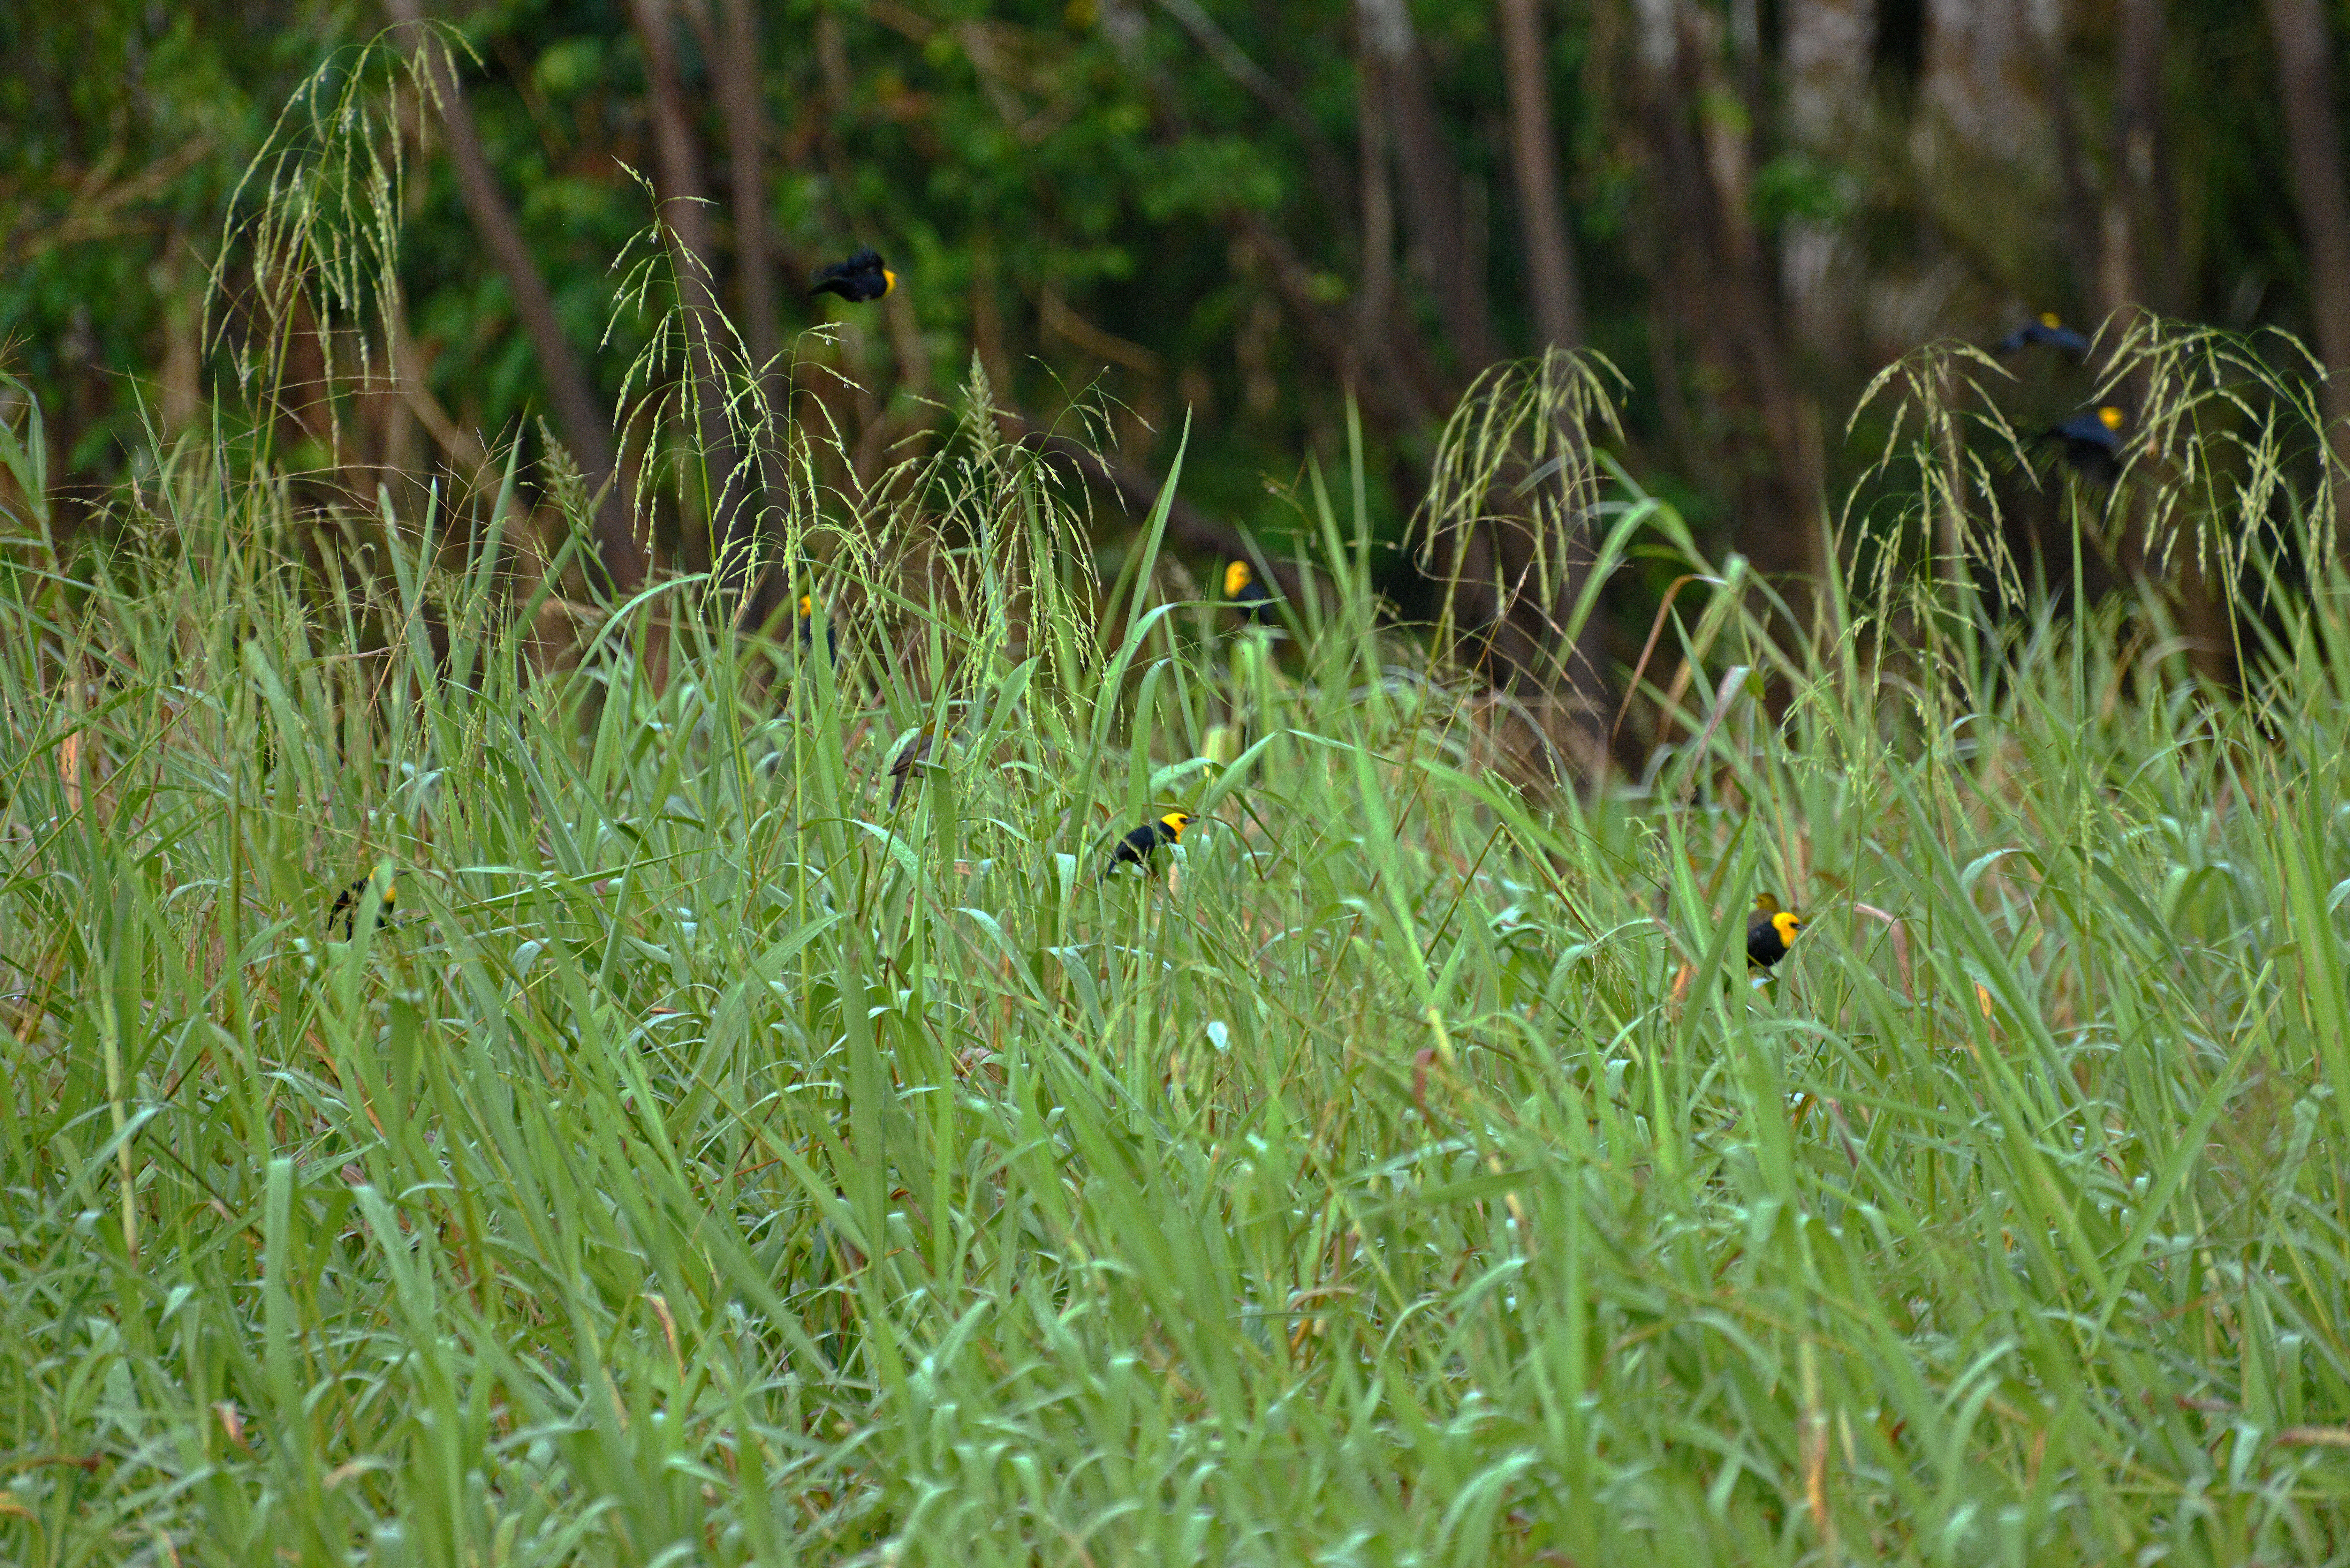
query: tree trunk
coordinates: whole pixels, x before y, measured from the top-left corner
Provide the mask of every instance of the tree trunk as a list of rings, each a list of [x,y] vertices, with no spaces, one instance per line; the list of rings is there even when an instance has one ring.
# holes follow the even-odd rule
[[[1709,56],[1706,16],[1679,0],[1641,0],[1638,38],[1641,99],[1659,201],[1654,263],[1658,286],[1669,295],[1728,406],[1731,422],[1759,436],[1759,450],[1724,454],[1735,491],[1737,546],[1762,573],[1779,578],[1798,619],[1808,626],[1813,592],[1826,568],[1819,489],[1785,345],[1780,291],[1750,218],[1749,151],[1742,129],[1707,105],[1722,102],[1727,89]]]
[[[735,283],[743,311],[750,358],[759,389],[765,427],[754,431],[764,500],[750,529],[754,537],[780,529],[789,479],[775,439],[786,416],[787,383],[780,369],[780,334],[776,306],[775,264],[769,239],[763,161],[766,131],[762,99],[761,53],[754,0],[723,0],[723,42],[711,52],[729,140],[734,238]],[[773,570],[761,574],[745,606],[746,620],[754,625],[765,622],[776,607],[784,582]]]
[[[1388,332],[1395,301],[1395,220],[1388,119],[1377,68],[1366,48],[1358,48],[1357,93],[1359,191],[1363,237],[1357,292],[1356,337],[1361,341]]]
[[[761,95],[760,45],[753,0],[723,0],[724,22],[723,47],[712,57],[729,140],[736,288],[742,301],[749,351],[762,375],[770,373],[780,350],[774,262],[767,230],[767,213],[762,166],[765,130]]]
[[[1496,358],[1482,278],[1472,270],[1463,220],[1461,171],[1447,143],[1415,31],[1404,0],[1357,0],[1366,61],[1373,69],[1387,109],[1403,187],[1407,220],[1429,263],[1430,277],[1463,380],[1472,378]]]
[[[669,0],[631,0],[631,8],[648,67],[648,104],[660,173],[657,184],[660,218],[668,233],[681,311],[684,318],[695,423],[710,509],[713,568],[723,587],[738,593],[748,580],[756,522],[727,410],[725,339],[729,336],[715,295],[714,248],[709,229],[707,187],[676,64]]]
[[[2064,194],[2065,235],[2080,296],[2092,315],[2101,317],[2107,312],[2103,239],[2097,219],[2097,208],[2085,165],[2081,134],[2071,84],[2065,78],[2064,34],[2061,20],[2051,37],[2043,68],[2060,182]]]
[[[2321,402],[2339,484],[2350,472],[2350,192],[2345,186],[2330,73],[2332,41],[2321,0],[2268,0],[2267,9],[2277,60],[2280,95],[2289,148],[2293,189],[2305,242],[2311,322],[2326,374]]]
[[[2107,315],[2126,322],[2137,313],[2174,308],[2176,209],[2163,110],[2167,26],[2163,0],[2122,0],[2111,170],[2101,243],[2101,304]],[[2191,662],[2206,678],[2225,686],[2235,680],[2233,634],[2230,618],[2206,570],[2201,540],[2191,537],[2177,541],[2178,576],[2174,591],[2181,627],[2192,640]],[[2155,569],[2148,556],[2158,504],[2147,494],[2127,491],[2119,496],[2123,566],[2135,576],[2152,582]],[[2146,370],[2135,368],[2123,383],[2122,395],[2134,417],[2143,417],[2151,389]]]
[[[1538,0],[1499,0],[1499,30],[1504,55],[1510,104],[1512,160],[1525,243],[1530,290],[1544,352],[1565,353],[1584,345],[1586,327],[1579,277],[1560,195],[1561,175],[1548,83],[1548,56]],[[1580,475],[1590,461],[1584,431],[1561,420],[1562,458],[1577,471],[1546,483],[1558,502],[1558,560],[1539,602],[1544,644],[1556,644],[1591,576],[1590,520],[1578,504]],[[1560,648],[1557,669],[1544,671],[1544,684],[1565,689],[1571,751],[1586,773],[1600,767],[1605,755],[1605,725],[1612,691],[1605,672],[1606,621],[1596,607],[1570,647]],[[1523,579],[1534,566],[1531,558],[1513,566]]]
[[[2108,289],[2114,307],[2134,306],[2165,315],[2179,307],[2177,200],[2166,127],[2163,68],[2168,48],[2164,0],[2122,0],[2111,192],[2109,198],[2106,265],[2112,277]]]
[[[577,355],[560,327],[548,290],[486,158],[445,45],[429,36],[420,0],[385,0],[390,16],[411,28],[411,48],[421,53],[442,110],[463,204],[514,296],[515,310],[533,345],[556,428],[571,450],[591,496],[599,496],[593,521],[607,588],[625,593],[643,583],[648,565],[634,526],[625,476],[619,471],[609,420],[598,410]]]
[[[1876,0],[1788,0],[1783,7],[1782,69],[1785,79],[1786,118],[1791,136],[1807,149],[1832,153],[1849,148],[1867,130],[1869,79],[1878,31]]]
[[[1537,329],[1544,344],[1566,350],[1581,346],[1586,335],[1579,277],[1560,198],[1560,176],[1548,84],[1548,64],[1538,0],[1500,0],[1500,30],[1505,62],[1512,130],[1511,145]]]
[[[1871,87],[1879,30],[1877,0],[1785,0],[1780,8],[1779,71],[1784,102],[1780,117],[1789,148],[1834,167],[1844,162],[1855,146],[1880,145],[1883,123]],[[1826,363],[1850,364],[1873,358],[1865,344],[1868,332],[1866,268],[1856,224],[1826,217],[1791,215],[1777,235],[1789,334]]]

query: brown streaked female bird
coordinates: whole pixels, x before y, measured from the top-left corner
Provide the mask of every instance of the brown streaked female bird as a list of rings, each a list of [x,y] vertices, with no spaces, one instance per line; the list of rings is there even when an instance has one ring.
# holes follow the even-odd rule
[[[895,811],[906,786],[933,753],[936,736],[933,726],[926,725],[906,742],[896,756],[888,771],[894,782],[889,802],[889,809]]]
[[[888,268],[879,254],[870,246],[859,249],[847,259],[821,270],[809,296],[831,292],[851,304],[868,303],[884,297],[894,288],[897,279],[895,273]]]
[[[1766,892],[1756,896],[1747,926],[1747,950],[1751,965],[1768,971],[1786,956],[1804,920],[1794,911],[1780,909],[1775,898]]]
[[[1124,865],[1147,867],[1150,857],[1160,846],[1177,844],[1191,818],[1190,814],[1177,810],[1166,813],[1153,820],[1145,822],[1126,834],[1114,847],[1107,871]]]

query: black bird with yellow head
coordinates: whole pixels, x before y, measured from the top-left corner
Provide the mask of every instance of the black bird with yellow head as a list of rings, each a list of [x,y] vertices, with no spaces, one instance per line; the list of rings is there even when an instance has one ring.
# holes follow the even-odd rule
[[[2012,354],[2031,346],[2041,346],[2083,357],[2086,356],[2091,346],[2089,340],[2078,331],[2066,326],[2055,313],[2044,312],[2000,340],[1994,351],[2002,355]]]
[[[804,653],[813,647],[816,617],[813,596],[804,595],[798,600],[795,616],[796,643]],[[825,649],[827,660],[837,659],[837,628],[827,615],[825,629]]]
[[[1273,621],[1274,599],[1262,581],[1258,579],[1250,563],[1243,559],[1234,559],[1226,566],[1223,577],[1223,597],[1240,614],[1246,622],[1263,624]]]
[[[381,865],[340,890],[330,910],[327,931],[331,938],[339,924],[343,941],[355,940],[360,919],[372,913],[371,928],[390,925],[396,909],[396,881],[390,865]],[[376,890],[372,900],[368,894],[371,887]]]
[[[2111,487],[2120,477],[2125,431],[2129,421],[2121,407],[2104,405],[2048,428],[2043,438],[2059,443],[2064,462],[2089,482]]]
[[[1174,809],[1139,826],[1123,836],[1113,849],[1107,869],[1113,870],[1121,866],[1146,867],[1152,854],[1161,846],[1178,844],[1191,818],[1191,814]]]
[[[896,274],[888,268],[879,254],[870,247],[862,248],[844,261],[827,267],[818,274],[810,296],[829,292],[852,304],[868,303],[884,297],[896,286]]]
[[[1747,950],[1751,966],[1768,971],[1784,958],[1805,921],[1796,912],[1781,909],[1774,897],[1768,893],[1757,894],[1747,925]]]

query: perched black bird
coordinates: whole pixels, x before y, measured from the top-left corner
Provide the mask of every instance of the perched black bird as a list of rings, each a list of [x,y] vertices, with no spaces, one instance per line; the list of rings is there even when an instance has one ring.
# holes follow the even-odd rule
[[[1147,866],[1149,857],[1159,846],[1178,843],[1191,816],[1183,811],[1170,811],[1129,831],[1118,842],[1111,854],[1109,870],[1124,865]]]
[[[367,905],[366,894],[372,883],[379,888],[375,921],[377,927],[389,926],[395,911],[396,898],[396,882],[388,867],[379,867],[375,871],[354,881],[340,891],[330,911],[327,932],[332,936],[339,921],[344,941],[354,940],[359,918]]]
[[[2028,346],[2043,346],[2085,358],[2090,348],[2089,340],[2079,332],[2064,325],[2054,313],[2042,313],[2037,319],[2018,328],[1998,343],[1996,352],[2004,355],[2017,352]]]
[[[1798,914],[1780,909],[1772,894],[1758,894],[1747,927],[1747,950],[1751,966],[1768,971],[1783,959],[1804,922]]]
[[[843,262],[827,267],[818,274],[810,296],[830,292],[853,304],[868,303],[882,298],[895,287],[896,275],[887,267],[879,253],[870,247],[862,248]]]
[[[2122,464],[2123,431],[2127,418],[2120,408],[2106,404],[2090,412],[2081,414],[2047,429],[2041,439],[2061,443],[2063,459],[2086,480],[2109,487],[2118,480]]]
[[[804,653],[813,645],[816,617],[812,596],[801,596],[795,618],[797,645]],[[825,630],[827,657],[828,660],[836,660],[837,652],[837,628],[827,615]]]
[[[1274,598],[1263,583],[1257,579],[1249,562],[1236,558],[1228,564],[1223,576],[1223,596],[1246,621],[1261,624],[1271,622],[1274,618]]]

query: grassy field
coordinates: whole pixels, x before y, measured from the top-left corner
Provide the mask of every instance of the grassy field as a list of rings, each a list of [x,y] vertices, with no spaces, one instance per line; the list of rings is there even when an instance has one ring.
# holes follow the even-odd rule
[[[0,1106],[0,1558],[13,1563],[2303,1563],[2349,1561],[2350,604],[2338,588],[2282,602],[2241,701],[2202,690],[2141,608],[1950,616],[1832,586],[1818,651],[1784,650],[1737,562],[1705,565],[1648,679],[1685,714],[1650,777],[1590,796],[1510,783],[1492,710],[1376,622],[1343,473],[1310,512],[1323,588],[1281,637],[1237,633],[1145,539],[1098,618],[1060,503],[1035,473],[983,451],[862,530],[950,514],[990,545],[951,562],[953,592],[892,599],[862,570],[815,581],[839,658],[701,636],[692,580],[607,610],[553,603],[479,538],[427,515],[317,521],[191,447],[121,503],[115,548],[57,558],[20,534],[0,594],[5,1094]],[[1097,875],[1109,835],[1175,805],[1199,816],[1156,877]],[[1811,917],[1772,984],[1749,981],[1742,927],[1758,890]],[[334,892],[377,864],[398,881],[394,923],[328,940]],[[942,719],[954,738],[893,812],[885,769],[903,736]],[[1626,541],[1686,557],[1669,512],[1614,512]]]

